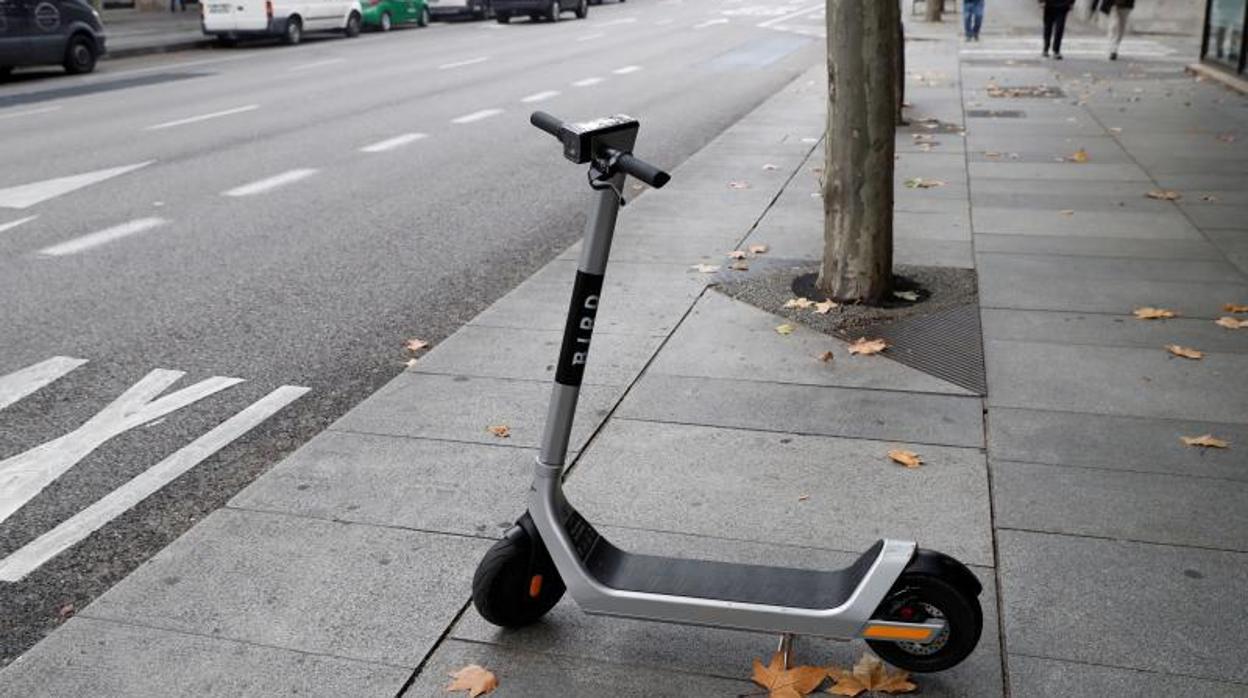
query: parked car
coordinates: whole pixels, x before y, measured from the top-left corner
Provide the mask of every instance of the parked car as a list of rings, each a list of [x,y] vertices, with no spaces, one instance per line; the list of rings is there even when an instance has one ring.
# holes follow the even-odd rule
[[[427,0],[431,17],[435,19],[443,19],[457,17],[472,17],[478,19],[486,19],[494,16],[493,5],[495,0]]]
[[[83,0],[0,0],[0,77],[6,76],[17,66],[51,65],[60,64],[71,74],[88,73],[94,70],[98,58],[105,53],[105,33],[99,14]]]
[[[349,37],[359,36],[363,20],[363,11],[359,0],[205,0],[201,5],[203,34],[216,37],[223,44],[233,44],[238,38],[268,36],[277,36],[290,45],[300,43],[305,32],[338,31]]]
[[[583,19],[587,16],[588,8],[588,0],[493,0],[494,10],[496,18],[499,23],[508,23],[513,16],[527,15],[533,20],[544,19],[554,22],[559,21],[561,14],[565,12],[574,12],[577,19]]]
[[[396,25],[413,23],[420,27],[427,26],[430,20],[429,11],[425,0],[363,0],[363,21],[364,27],[388,32]]]

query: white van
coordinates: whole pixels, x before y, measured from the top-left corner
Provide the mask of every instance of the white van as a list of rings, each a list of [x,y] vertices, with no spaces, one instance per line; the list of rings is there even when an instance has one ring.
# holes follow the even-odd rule
[[[224,44],[231,44],[238,38],[257,36],[280,36],[286,44],[298,44],[305,32],[320,31],[342,31],[348,38],[360,34],[362,18],[361,6],[358,0],[202,0],[201,5],[203,32]]]

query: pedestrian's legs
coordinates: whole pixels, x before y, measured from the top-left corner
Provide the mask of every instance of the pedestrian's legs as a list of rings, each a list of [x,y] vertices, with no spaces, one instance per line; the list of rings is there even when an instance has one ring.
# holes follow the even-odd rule
[[[975,40],[978,41],[983,21],[985,6],[984,0],[977,0],[973,4],[973,12],[974,24],[973,31]]]
[[[1056,58],[1061,59],[1061,47],[1068,10],[1067,8],[1060,8],[1055,11],[1053,45],[1053,50]]]
[[[1129,16],[1131,11],[1131,8],[1114,7],[1110,18],[1109,33],[1110,55],[1111,60],[1116,60],[1120,45],[1125,35]]]
[[[963,18],[965,41],[971,41],[974,35],[973,24],[973,7],[974,3],[970,0],[966,0],[963,5]]]
[[[1049,54],[1054,26],[1056,13],[1054,9],[1046,6],[1043,12],[1043,53],[1046,57]]]

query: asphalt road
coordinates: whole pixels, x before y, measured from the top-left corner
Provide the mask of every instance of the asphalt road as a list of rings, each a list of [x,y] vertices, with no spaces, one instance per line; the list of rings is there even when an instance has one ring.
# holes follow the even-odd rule
[[[0,665],[7,662],[405,367],[407,338],[441,340],[576,239],[584,220],[585,172],[561,159],[558,144],[528,125],[526,116],[537,107],[576,120],[625,111],[642,120],[639,154],[670,169],[822,56],[820,40],[763,24],[823,3],[774,0],[631,0],[591,7],[589,19],[555,24],[458,22],[347,39],[310,40],[298,47],[259,45],[104,62],[94,76],[63,77],[53,70],[28,73],[0,87],[0,580]],[[133,479],[281,386],[308,388],[274,414],[263,413],[211,455],[120,514],[82,522],[83,511],[111,493],[133,491]],[[127,409],[103,410],[156,369],[186,372],[165,394],[216,376],[243,379],[181,406],[156,404],[126,422]],[[13,554],[68,526],[82,541],[14,573]],[[57,356],[86,362],[43,365],[58,379],[35,380],[27,369]]]

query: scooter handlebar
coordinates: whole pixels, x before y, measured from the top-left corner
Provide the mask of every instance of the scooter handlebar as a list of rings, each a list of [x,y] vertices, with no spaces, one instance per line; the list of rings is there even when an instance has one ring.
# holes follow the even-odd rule
[[[548,113],[541,111],[535,111],[530,118],[531,124],[553,136],[558,137],[563,124],[561,120]]]
[[[671,177],[667,172],[640,159],[629,153],[611,153],[615,158],[615,164],[619,170],[636,178],[656,189],[661,188],[669,182]],[[562,140],[565,127],[564,122],[551,114],[541,111],[536,111],[531,114],[530,120],[531,124],[553,136]]]

